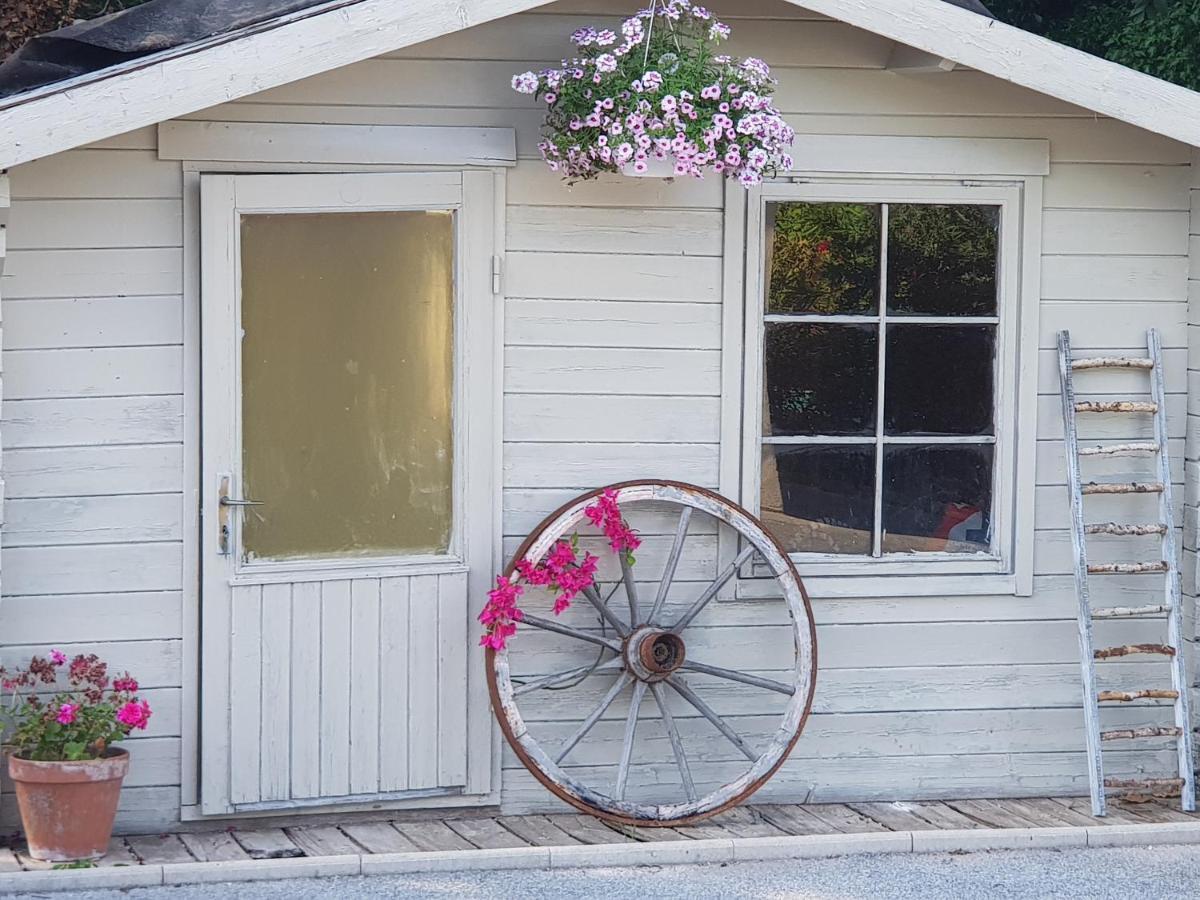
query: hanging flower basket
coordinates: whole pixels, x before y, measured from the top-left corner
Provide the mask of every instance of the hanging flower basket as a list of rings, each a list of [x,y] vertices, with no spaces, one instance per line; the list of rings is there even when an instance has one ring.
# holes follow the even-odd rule
[[[766,63],[753,57],[739,60],[719,51],[730,30],[706,9],[687,0],[658,0],[623,23],[620,35],[609,29],[581,28],[571,36],[580,56],[564,60],[561,68],[519,74],[512,79],[515,91],[534,95],[548,105],[540,151],[550,168],[570,181],[594,178],[605,172],[642,176],[669,165],[663,175],[703,177],[709,172],[753,186],[775,171],[791,169],[792,160],[787,151],[796,135],[771,102],[775,82]]]

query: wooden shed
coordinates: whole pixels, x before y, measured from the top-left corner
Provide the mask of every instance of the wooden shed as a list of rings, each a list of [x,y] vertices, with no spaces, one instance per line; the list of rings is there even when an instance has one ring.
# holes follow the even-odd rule
[[[1163,336],[1169,423],[1189,607],[1194,606],[1200,405],[1192,346],[1200,265],[1200,95],[1025,33],[943,0],[712,0],[734,31],[735,52],[765,58],[779,80],[776,102],[797,132],[794,169],[751,189],[721,180],[606,178],[567,186],[536,151],[543,109],[511,88],[512,75],[568,56],[572,30],[634,11],[611,0],[332,0],[0,99],[0,250],[3,350],[0,656],[15,661],[51,646],[97,653],[138,674],[158,714],[136,742],[118,826],[145,832],[218,816],[475,806],[525,813],[558,804],[502,745],[491,713],[476,620],[496,572],[537,521],[582,490],[635,477],[669,478],[708,487],[760,514],[792,552],[814,603],[821,667],[808,730],[762,794],[777,801],[1076,795],[1088,792],[1055,334],[1069,328],[1078,352],[1144,352],[1146,328]],[[778,224],[798,208],[867,209],[881,246],[921,210],[968,209],[965,240],[992,240],[985,302],[972,310],[910,307],[902,324],[870,303],[838,323],[786,322],[765,303]],[[753,665],[761,635],[779,626],[779,606],[744,580],[711,640]],[[732,552],[715,532],[688,563],[692,580],[711,579]],[[1116,753],[1128,771],[1170,769],[1173,751],[1150,747]],[[1108,671],[1134,685],[1159,676],[1159,663],[1114,661]],[[784,405],[764,404],[764,374],[798,390]],[[764,409],[802,422],[783,438],[764,426]],[[903,422],[951,417],[937,439]],[[1127,599],[1145,589],[1133,578],[1112,581]],[[769,338],[773,324],[794,328],[792,345]],[[1104,389],[1119,397],[1132,376],[1116,373]],[[807,395],[831,401],[824,419],[805,406]],[[250,282],[260,286],[253,310],[239,300]]]

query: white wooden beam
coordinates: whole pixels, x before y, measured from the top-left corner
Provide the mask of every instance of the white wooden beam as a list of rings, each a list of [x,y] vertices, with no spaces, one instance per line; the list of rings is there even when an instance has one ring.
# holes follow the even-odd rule
[[[174,120],[158,125],[158,152],[161,159],[244,162],[388,164],[395,165],[516,166],[516,137],[513,128],[494,127],[408,126],[217,122]]]
[[[807,0],[785,0],[795,6],[817,12],[990,75],[1195,146],[1200,146],[1200,94],[938,0]]]
[[[394,0],[338,0],[294,15],[58,84],[0,105],[0,168],[5,168],[324,72],[499,18],[545,5],[548,0],[427,0],[401,3]]]
[[[909,73],[933,73],[953,71],[957,67],[957,63],[938,54],[934,54],[900,43],[895,43],[886,65],[887,70]]]

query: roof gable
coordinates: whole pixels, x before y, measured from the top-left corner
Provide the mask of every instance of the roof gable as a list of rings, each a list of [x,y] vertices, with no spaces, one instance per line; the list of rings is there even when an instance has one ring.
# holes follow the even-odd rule
[[[16,96],[0,104],[0,169],[216,105],[503,17],[550,4],[550,0],[333,0],[295,13]],[[943,0],[782,0],[1004,80],[1195,146],[1200,146],[1200,94],[1034,35]]]

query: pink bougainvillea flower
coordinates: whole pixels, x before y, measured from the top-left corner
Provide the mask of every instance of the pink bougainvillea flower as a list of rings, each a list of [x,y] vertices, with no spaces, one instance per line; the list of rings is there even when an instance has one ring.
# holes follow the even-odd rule
[[[139,702],[129,701],[121,707],[116,714],[117,720],[130,728],[144,730],[151,715],[151,710],[148,702],[143,700]]]
[[[55,721],[65,725],[73,724],[75,720],[79,708],[78,704],[63,703],[60,707]]]

